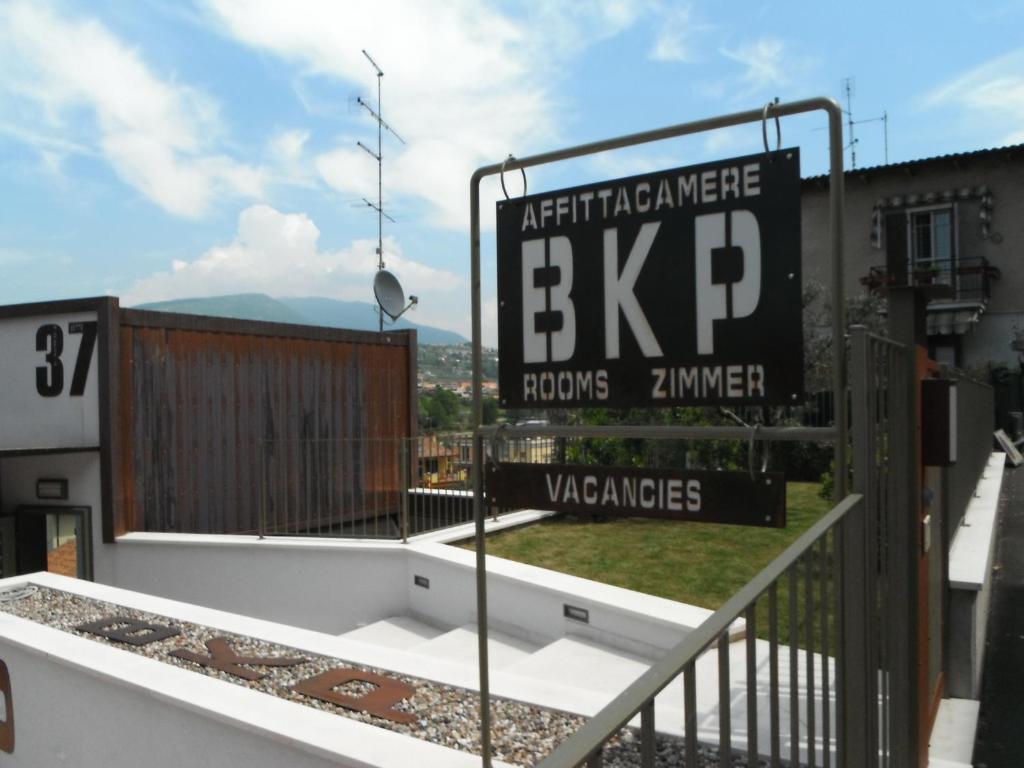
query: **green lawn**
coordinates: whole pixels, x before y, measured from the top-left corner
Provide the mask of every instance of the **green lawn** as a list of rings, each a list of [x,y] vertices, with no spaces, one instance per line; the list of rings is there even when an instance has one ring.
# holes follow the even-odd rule
[[[596,523],[572,521],[562,517],[539,524],[489,536],[486,547],[489,554],[715,610],[832,507],[818,495],[819,484],[790,482],[787,486],[787,528],[775,529],[652,520],[635,518]],[[460,545],[473,550],[473,541]]]

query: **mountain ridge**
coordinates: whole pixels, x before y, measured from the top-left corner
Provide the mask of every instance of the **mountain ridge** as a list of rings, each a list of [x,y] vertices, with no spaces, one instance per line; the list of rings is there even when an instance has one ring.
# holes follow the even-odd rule
[[[140,304],[134,308],[241,319],[374,331],[379,330],[375,305],[368,302],[346,301],[314,296],[281,298],[277,299],[263,293],[242,293],[208,297],[196,297]],[[432,326],[416,324],[402,318],[395,323],[387,322],[384,327],[391,329],[412,329],[417,331],[418,343],[428,345],[455,345],[468,343],[468,339],[453,331]]]

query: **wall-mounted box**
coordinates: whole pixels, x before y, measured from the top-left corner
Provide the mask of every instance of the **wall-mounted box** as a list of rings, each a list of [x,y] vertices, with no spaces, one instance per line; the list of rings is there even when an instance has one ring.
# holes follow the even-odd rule
[[[925,379],[922,383],[922,456],[924,465],[928,466],[949,467],[957,462],[957,388],[954,381],[942,379]]]

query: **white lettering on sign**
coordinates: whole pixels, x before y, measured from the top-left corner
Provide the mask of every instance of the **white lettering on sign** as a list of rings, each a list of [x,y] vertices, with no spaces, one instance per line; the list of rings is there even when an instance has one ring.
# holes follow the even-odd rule
[[[675,478],[608,475],[602,478],[592,474],[577,475],[573,473],[555,472],[545,472],[545,482],[548,502],[560,504],[584,504],[591,507],[606,507],[610,510],[636,508],[651,510],[698,513],[702,511],[702,494],[701,481],[695,478],[687,479]]]
[[[735,364],[731,365],[668,367],[650,368],[652,380],[651,399],[658,400],[684,398],[695,400],[745,399],[765,396],[764,366],[760,364]]]
[[[649,212],[652,208],[652,190],[650,181],[644,180],[583,192],[532,201],[524,206],[521,231],[540,231],[549,226],[559,227],[567,223],[586,223]],[[661,178],[654,194],[653,210],[674,209],[760,195],[760,163],[754,162],[739,166],[729,166],[699,172],[681,173],[674,178]]]
[[[602,401],[608,399],[608,374],[606,369],[592,370],[527,372],[523,374],[523,397],[526,402],[548,402],[577,400],[592,401]]]
[[[528,240],[522,243],[523,341],[524,362],[530,363],[569,360],[575,351],[576,335],[575,310],[570,294],[573,276],[572,247],[568,237],[560,236],[547,239]],[[538,329],[538,320],[542,327]]]
[[[738,210],[729,212],[699,215],[695,219],[696,260],[697,348],[699,355],[714,354],[714,321],[747,317],[753,313],[759,303],[761,282],[761,253],[760,232],[756,217],[749,210]],[[716,275],[716,262],[720,263],[721,274]]]
[[[631,249],[622,272],[618,272],[618,229],[612,228],[604,230],[604,299],[605,321],[605,349],[608,360],[620,358],[619,315],[620,308],[645,357],[658,357],[664,355],[636,298],[634,286],[660,226],[660,222],[650,222],[642,225]]]
[[[697,346],[698,355],[714,354],[714,321],[748,317],[757,309],[761,291],[761,256],[760,229],[754,214],[746,210],[700,215],[695,218]],[[559,362],[571,359],[576,347],[576,314],[571,292],[573,280],[572,244],[566,236],[527,240],[522,243],[523,359],[525,363]],[[620,318],[624,318],[645,358],[661,357],[664,353],[635,294],[636,283],[659,230],[660,221],[642,224],[620,273],[618,228],[606,228],[603,239],[605,355],[608,360],[621,358]],[[730,394],[750,387],[735,372],[724,384]],[[720,371],[708,368],[701,374],[710,378],[703,387],[721,390]],[[537,399],[563,399],[553,395]],[[531,381],[529,385],[537,387],[543,382]]]

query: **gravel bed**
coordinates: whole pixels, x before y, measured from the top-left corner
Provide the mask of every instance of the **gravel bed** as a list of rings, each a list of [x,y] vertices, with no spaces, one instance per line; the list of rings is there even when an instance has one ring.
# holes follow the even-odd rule
[[[603,752],[603,768],[635,768],[640,765],[640,740],[633,728],[622,732],[606,746]],[[655,764],[656,768],[691,768],[685,758],[685,745],[682,739],[658,734],[656,738]],[[693,768],[719,768],[719,752],[717,748],[701,744],[698,747],[697,762]],[[748,763],[745,755],[733,754],[731,758],[731,765],[737,768],[746,768]],[[756,764],[757,768],[767,768],[768,764],[767,760],[761,759]]]
[[[150,613],[37,585],[35,590],[16,589],[0,594],[0,611],[134,653],[321,710],[459,750],[479,754],[478,714],[479,698],[476,692],[361,665]],[[499,698],[492,698],[492,746],[495,759],[523,766],[532,766],[583,725],[583,718],[562,712]],[[366,713],[348,709],[290,690],[292,686],[326,671],[343,667],[383,675],[415,687],[415,693],[392,708],[416,716],[411,723],[400,723]],[[300,657],[306,660],[292,667],[248,666],[244,668],[266,674],[261,680],[250,680],[168,655],[177,648],[208,656],[206,640],[225,638],[238,656],[269,657]],[[139,647],[75,629],[79,625],[115,616],[178,628],[180,634]],[[365,683],[351,683],[337,692],[358,697],[373,687]]]

